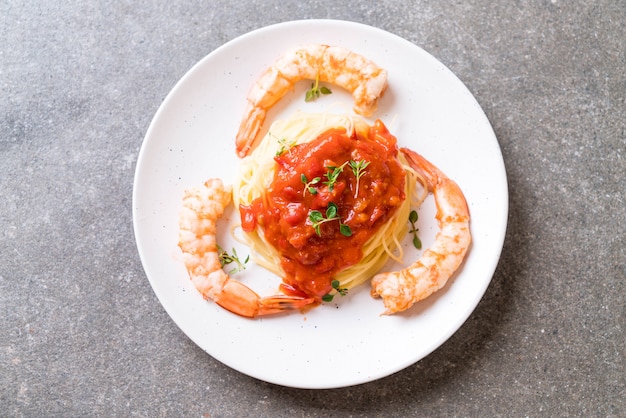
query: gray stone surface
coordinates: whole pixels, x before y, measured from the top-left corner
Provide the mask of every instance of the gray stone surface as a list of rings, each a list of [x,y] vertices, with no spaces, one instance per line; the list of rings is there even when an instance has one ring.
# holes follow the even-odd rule
[[[95,1],[67,2],[6,0],[0,3],[0,350],[0,410],[3,416],[95,415],[184,416],[625,416],[626,236],[626,143],[625,132],[626,4],[623,0],[575,1],[416,1],[398,0],[346,2],[326,1]],[[428,357],[389,378],[351,388],[312,391],[285,388],[254,380],[217,362],[192,343],[167,316],[148,284],[133,241],[131,197],[134,168],[145,131],[165,95],[190,67],[221,44],[251,30],[281,21],[315,17],[351,20],[379,27],[408,39],[433,54],[461,78],[483,106],[502,147],[510,189],[510,217],[502,257],[490,287],[473,315],[454,336]]]

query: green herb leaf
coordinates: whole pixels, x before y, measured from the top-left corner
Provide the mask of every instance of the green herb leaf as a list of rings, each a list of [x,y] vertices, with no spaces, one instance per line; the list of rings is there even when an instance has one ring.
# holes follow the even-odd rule
[[[312,84],[311,87],[311,89],[307,91],[305,97],[305,101],[308,102],[314,100],[317,96],[317,91],[314,86],[314,84]]]
[[[349,289],[345,288],[341,288],[340,286],[341,284],[339,280],[333,280],[331,283],[331,287],[335,290],[337,294],[343,296],[347,295]],[[331,293],[327,294],[322,297],[322,301],[327,302],[331,302],[334,298],[335,295]]]
[[[343,169],[348,162],[343,163],[340,167],[330,166],[325,167],[329,170],[325,175],[328,180],[322,183],[328,186],[329,191],[333,191],[335,183],[337,182],[339,176],[343,171]]]
[[[290,141],[288,141],[287,138],[283,137],[284,138],[279,138],[274,135],[270,132],[268,132],[268,135],[277,139],[278,143],[281,147],[277,150],[275,155],[278,156],[282,155],[286,150],[292,147],[296,144],[296,140]]]
[[[249,254],[243,262],[239,258],[234,247],[232,249],[232,255],[219,246],[218,247],[218,256],[221,266],[223,267],[228,264],[235,263],[236,267],[228,272],[228,274],[234,274],[243,270],[246,268],[245,264],[247,264],[249,260]]]
[[[319,211],[315,210],[311,210],[309,213],[308,218],[316,232],[318,236],[321,236],[321,232],[320,227],[323,223],[338,220],[341,234],[348,237],[352,235],[352,231],[348,225],[341,223],[341,219],[338,213],[338,208],[336,204],[330,201],[324,215]]]
[[[321,177],[317,177],[313,178],[311,181],[308,181],[306,176],[304,175],[306,174],[301,174],[301,182],[305,184],[303,192],[303,197],[308,190],[313,195],[317,194],[317,189],[312,186],[317,184],[321,181]]]
[[[327,87],[323,86],[319,87],[319,74],[317,73],[315,82],[311,83],[311,88],[306,92],[305,97],[306,102],[312,101],[318,98],[321,94],[325,95],[332,94],[332,91]]]
[[[335,219],[337,215],[337,211],[338,209],[337,205],[332,202],[330,202],[327,208],[326,213],[326,218],[329,219]]]
[[[341,296],[345,296],[347,294],[348,290],[347,288],[341,288],[340,285],[341,284],[339,280],[333,280],[331,283],[332,288],[336,290]]]
[[[413,234],[413,244],[417,250],[422,249],[422,245],[421,241],[418,236],[417,233],[419,231],[416,227],[415,223],[416,223],[418,219],[418,215],[416,211],[412,210],[410,213],[409,217],[409,221],[411,224],[412,229],[409,232]]]
[[[318,223],[323,221],[324,219],[324,217],[321,212],[316,210],[312,210],[309,214],[309,219],[314,223]]]
[[[352,234],[351,228],[348,225],[344,224],[340,224],[340,233],[345,236],[349,238]]]
[[[365,169],[369,166],[370,162],[365,160],[361,160],[357,161],[351,160],[348,165],[351,167],[352,171],[356,178],[356,182],[355,193],[354,197],[356,198],[358,196],[360,179],[363,174]]]

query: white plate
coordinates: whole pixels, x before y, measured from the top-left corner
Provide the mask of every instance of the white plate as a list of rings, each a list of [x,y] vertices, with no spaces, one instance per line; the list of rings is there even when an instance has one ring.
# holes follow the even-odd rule
[[[220,47],[194,66],[178,83],[160,106],[147,132],[137,163],[133,199],[134,226],[138,249],[150,284],[166,311],[187,336],[213,357],[240,372],[268,382],[299,388],[334,388],[364,383],[392,374],[425,357],[450,337],[472,313],[487,288],[496,267],[503,244],[508,210],[508,192],[504,167],[500,149],[489,122],[470,92],[443,64],[413,44],[387,32],[359,24],[341,21],[307,20],[279,24],[251,32]],[[260,72],[288,49],[308,42],[340,45],[361,53],[389,71],[389,86],[376,113],[398,138],[399,144],[417,150],[459,183],[467,198],[472,216],[473,245],[461,270],[441,291],[402,314],[382,317],[383,303],[370,297],[368,284],[351,291],[349,295],[302,314],[298,313],[245,320],[203,299],[190,283],[178,249],[178,218],[183,190],[216,176],[232,182],[238,163],[233,142],[243,110],[247,91]],[[302,100],[310,82],[301,82],[270,114],[267,122],[298,110],[351,109],[351,97],[338,89],[310,104]],[[256,266],[238,277],[262,294],[274,293],[280,280]],[[437,231],[432,199],[427,200],[420,212],[419,229],[425,246],[432,242]],[[218,237],[226,249],[236,245],[241,256],[249,252],[235,242],[223,228]],[[232,210],[224,221],[236,221]]]

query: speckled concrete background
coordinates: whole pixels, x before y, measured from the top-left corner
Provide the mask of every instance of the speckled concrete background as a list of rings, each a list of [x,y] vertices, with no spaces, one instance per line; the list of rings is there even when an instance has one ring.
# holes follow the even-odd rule
[[[350,4],[333,1],[84,1],[69,5],[61,2],[8,0],[0,3],[0,353],[0,408],[2,416],[96,415],[189,416],[625,416],[626,236],[626,143],[625,134],[626,2],[621,1],[360,1]],[[279,387],[249,378],[218,363],[187,339],[163,310],[145,277],[133,239],[131,198],[134,167],[144,134],[159,104],[181,76],[196,62],[223,43],[249,31],[272,23],[303,18],[332,18],[362,22],[400,35],[436,56],[464,81],[487,113],[502,147],[510,189],[509,226],[501,260],[489,289],[473,315],[451,339],[424,360],[388,378],[349,389],[309,391]]]

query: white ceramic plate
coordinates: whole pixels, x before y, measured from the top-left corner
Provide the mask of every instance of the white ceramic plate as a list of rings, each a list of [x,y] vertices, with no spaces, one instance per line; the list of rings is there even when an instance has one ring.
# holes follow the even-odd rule
[[[504,167],[500,149],[489,122],[470,92],[443,64],[413,44],[387,32],[367,26],[342,21],[306,20],[279,24],[251,32],[220,47],[194,66],[177,84],[161,105],[147,132],[137,163],[133,200],[134,227],[138,248],[149,282],[166,311],[187,336],[213,357],[240,372],[268,382],[298,388],[334,388],[364,383],[392,374],[425,357],[449,338],[471,314],[487,288],[496,267],[503,244],[508,210],[508,192]],[[473,243],[461,271],[441,291],[402,314],[382,317],[383,303],[370,297],[368,284],[352,290],[349,295],[307,312],[245,320],[203,299],[190,283],[178,249],[178,218],[183,190],[200,184],[209,177],[221,177],[227,183],[233,180],[238,164],[233,141],[241,118],[248,89],[261,71],[288,49],[308,42],[340,45],[362,54],[389,70],[389,86],[375,116],[382,119],[397,137],[399,144],[417,150],[459,183],[470,205]],[[267,123],[296,111],[351,110],[351,95],[333,87],[333,94],[306,104],[303,99],[310,82],[300,82],[269,115]],[[265,296],[275,292],[280,281],[259,267],[253,267],[237,277]],[[419,230],[426,248],[437,232],[432,198],[420,210]],[[225,249],[235,245],[242,256],[249,252],[233,240],[223,225],[218,237]],[[225,224],[237,221],[232,209],[223,220]],[[409,250],[408,260],[419,256]]]

